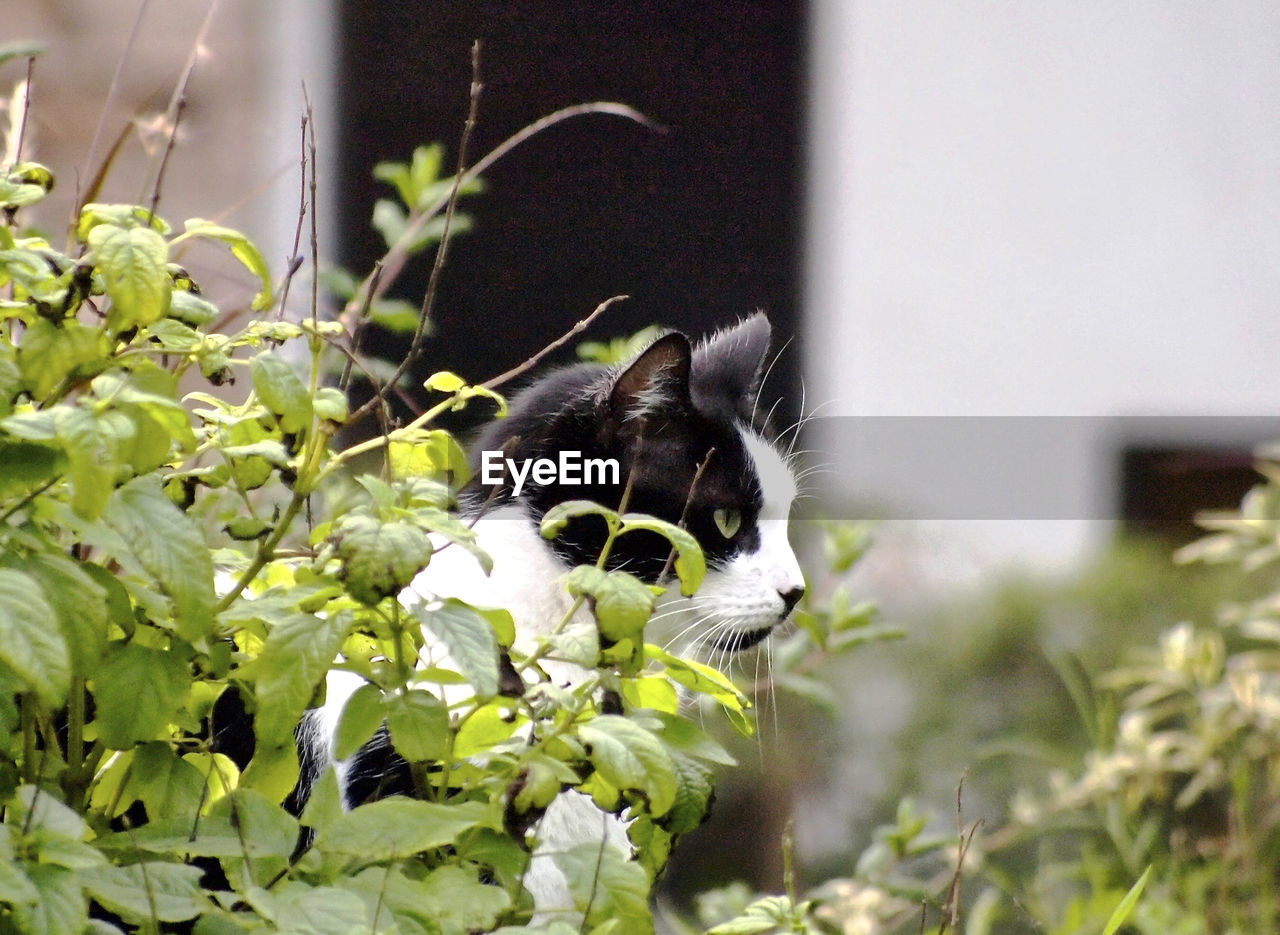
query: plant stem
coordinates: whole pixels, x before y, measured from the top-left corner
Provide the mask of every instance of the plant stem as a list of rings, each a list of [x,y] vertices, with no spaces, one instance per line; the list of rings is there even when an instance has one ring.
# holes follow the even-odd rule
[[[83,811],[83,799],[90,777],[84,773],[84,729],[86,713],[85,698],[85,679],[81,676],[76,676],[72,679],[68,702],[67,719],[66,759],[68,768],[68,781],[66,791],[68,798],[67,804],[76,811]]]

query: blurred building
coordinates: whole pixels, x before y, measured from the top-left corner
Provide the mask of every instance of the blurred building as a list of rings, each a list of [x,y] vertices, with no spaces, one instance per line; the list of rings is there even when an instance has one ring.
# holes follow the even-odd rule
[[[812,7],[810,153],[806,279],[809,402],[821,404],[817,445],[836,466],[826,489],[870,503],[887,516],[945,521],[928,527],[994,559],[1065,561],[1111,535],[1116,519],[1152,529],[1208,505],[1230,506],[1249,482],[1249,448],[1280,431],[1267,417],[1280,412],[1280,224],[1280,6],[1261,0],[1227,2],[930,2],[904,6],[884,0],[817,0]]]
[[[103,3],[92,0],[13,0],[5,5],[0,42],[43,46],[34,64],[24,156],[47,164],[57,176],[54,194],[37,208],[33,219],[58,241],[74,205],[104,161],[112,161],[97,201],[148,203],[170,138],[174,96],[189,63],[193,64],[179,121],[176,147],[164,167],[159,213],[176,226],[189,217],[207,217],[243,230],[260,245],[274,273],[280,275],[292,250],[299,205],[300,120],[305,111],[303,83],[313,103],[320,152],[328,156],[334,148],[332,11],[326,3],[292,0],[264,4],[246,0],[151,0]],[[214,248],[192,258],[199,283],[221,301],[234,304],[252,293],[252,285]],[[25,60],[13,59],[0,70],[0,93],[7,99],[26,72]],[[321,216],[330,218],[334,177],[330,166],[321,165]]]

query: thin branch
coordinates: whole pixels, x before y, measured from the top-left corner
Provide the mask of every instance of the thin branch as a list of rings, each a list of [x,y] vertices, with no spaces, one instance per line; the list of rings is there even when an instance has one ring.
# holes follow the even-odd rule
[[[79,173],[77,173],[77,196],[75,200],[75,213],[71,220],[70,230],[73,236],[76,230],[79,213],[84,204],[94,201],[105,183],[105,179],[119,152],[134,129],[133,122],[126,122],[121,128],[88,184],[81,192],[79,188]]]
[[[560,348],[575,336],[583,331],[608,308],[617,302],[628,299],[628,295],[616,295],[602,302],[585,318],[577,322],[571,329],[530,357],[521,364],[481,384],[485,389],[493,389],[528,371],[549,354]]]
[[[598,114],[622,117],[636,122],[657,132],[665,132],[666,128],[633,108],[616,102],[597,101],[565,107],[537,120],[518,131],[497,146],[461,175],[461,184],[465,184],[477,178],[491,166],[509,152],[534,136],[563,121],[586,115]],[[383,258],[384,275],[377,289],[366,279],[343,311],[344,315],[350,314],[360,304],[368,301],[365,297],[366,292],[375,300],[381,297],[398,276],[409,256],[408,248],[423,228],[447,204],[447,196],[430,206],[410,222],[401,236]]]
[[[151,0],[142,0],[134,19],[124,52],[116,66],[90,147],[86,165],[86,175],[93,169],[109,114],[119,95],[125,68],[137,39]],[[127,128],[119,140],[111,148],[110,157],[93,172],[91,185],[75,202],[69,228],[74,232],[81,209],[86,200],[93,197],[105,176],[108,166],[127,132]]]
[[[310,167],[309,191],[311,208],[310,229],[310,241],[312,272],[311,291],[311,308],[313,328],[318,335],[319,273],[318,224],[317,203],[318,194],[317,171],[317,150],[314,125],[314,109],[305,82],[302,83],[303,94],[308,121],[305,128]]]
[[[968,771],[960,777],[956,792],[956,825],[958,840],[958,851],[955,870],[950,884],[942,922],[938,930],[938,935],[943,935],[949,930],[953,933],[959,933],[960,913],[961,881],[965,859],[978,829],[982,824],[981,820],[975,822],[966,833],[963,823],[962,806],[963,785]]]
[[[187,104],[187,89],[201,50],[204,45],[219,0],[212,0],[203,22],[184,66],[182,76],[175,88],[166,112],[169,124],[169,133],[164,152],[159,165],[149,207],[149,214],[153,219],[159,203],[162,184],[170,156],[175,145],[179,126]]]
[[[676,525],[680,528],[685,529],[689,512],[697,485],[717,449],[713,446],[708,449],[706,455],[696,470],[683,506],[681,515]],[[671,573],[678,551],[673,547],[670,551],[663,569],[656,583],[659,586],[663,586]]]
[[[300,176],[299,205],[292,250],[287,263],[287,270],[281,289],[281,295],[276,318],[283,318],[293,276],[302,265],[303,259],[300,254],[301,238],[307,211],[307,181],[308,165],[306,143],[308,126],[311,115],[309,103],[300,121]]]
[[[383,268],[381,261],[375,263],[369,279],[370,288],[366,292],[365,299],[351,331],[350,350],[339,383],[339,387],[345,395],[348,389],[352,373],[352,366],[356,361],[356,357],[360,351],[374,293],[381,278]]]
[[[468,113],[459,144],[458,167],[448,199],[442,232],[421,309],[418,323],[407,353],[382,389],[376,391],[374,395],[353,413],[348,425],[355,422],[386,401],[387,386],[396,385],[420,354],[430,316],[433,310],[439,282],[447,257],[452,231],[452,224],[466,168],[467,151],[477,120],[479,99],[482,88],[480,77],[480,43],[478,39],[472,45],[472,80],[470,88]]]
[[[14,154],[14,164],[22,162],[22,151],[27,127],[30,108],[30,100],[34,65],[36,56],[32,55],[27,60],[27,72],[23,90],[23,107]]]

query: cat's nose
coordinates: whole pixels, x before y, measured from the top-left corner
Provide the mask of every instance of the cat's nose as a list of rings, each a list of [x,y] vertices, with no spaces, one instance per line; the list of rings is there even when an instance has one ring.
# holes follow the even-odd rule
[[[785,611],[783,616],[789,615],[801,599],[805,592],[804,586],[796,586],[784,592],[778,592],[785,605]]]

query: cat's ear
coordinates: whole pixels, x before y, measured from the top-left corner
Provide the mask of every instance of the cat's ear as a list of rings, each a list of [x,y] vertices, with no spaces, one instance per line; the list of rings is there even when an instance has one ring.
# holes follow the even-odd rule
[[[729,409],[727,414],[750,421],[765,364],[771,338],[771,327],[764,313],[759,312],[731,328],[716,333],[699,345],[692,355],[690,385],[693,400],[700,410],[708,411]]]
[[[648,413],[671,413],[687,411],[690,405],[689,384],[692,352],[688,339],[678,332],[671,332],[657,339],[612,378],[609,395],[609,411],[618,424]]]

